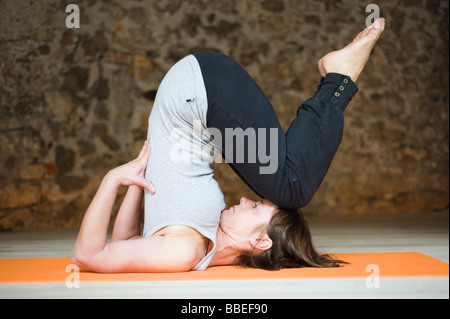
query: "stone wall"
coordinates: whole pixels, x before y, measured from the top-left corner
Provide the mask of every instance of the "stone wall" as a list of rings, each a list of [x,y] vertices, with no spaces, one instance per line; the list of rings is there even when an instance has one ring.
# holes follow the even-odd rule
[[[0,229],[43,227],[70,227],[78,225],[104,174],[110,169],[133,158],[146,138],[147,121],[158,86],[166,71],[179,59],[188,54],[204,50],[219,50],[233,57],[245,67],[270,98],[285,130],[293,118],[298,105],[313,93],[318,82],[317,60],[326,53],[343,46],[364,26],[367,15],[365,8],[370,3],[377,3],[387,21],[387,28],[358,84],[361,90],[347,110],[344,139],[327,177],[313,200],[304,210],[311,214],[347,214],[398,213],[448,209],[449,106],[448,93],[449,74],[448,61],[448,0],[387,1],[325,0],[156,0],[105,1],[95,0],[57,1],[0,0]],[[217,167],[217,178],[224,191],[228,205],[236,203],[241,195],[254,196],[224,163]],[[65,7],[74,2],[80,7],[80,29],[67,29]]]

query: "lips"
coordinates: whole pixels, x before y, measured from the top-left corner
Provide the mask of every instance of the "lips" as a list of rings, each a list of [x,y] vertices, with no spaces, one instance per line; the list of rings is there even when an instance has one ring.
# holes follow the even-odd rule
[[[230,214],[234,214],[235,212],[235,206],[231,206],[229,209],[222,211],[225,212],[226,212]]]

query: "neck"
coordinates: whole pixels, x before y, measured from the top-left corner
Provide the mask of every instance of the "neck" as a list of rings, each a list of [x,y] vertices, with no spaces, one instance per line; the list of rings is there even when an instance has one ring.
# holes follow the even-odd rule
[[[237,257],[241,254],[240,250],[236,249],[236,244],[234,239],[223,231],[219,224],[216,239],[216,252],[209,266],[231,265]]]

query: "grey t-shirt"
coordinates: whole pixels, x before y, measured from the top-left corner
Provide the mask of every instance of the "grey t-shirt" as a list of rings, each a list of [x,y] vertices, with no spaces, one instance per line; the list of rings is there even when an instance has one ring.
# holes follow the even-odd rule
[[[200,67],[195,57],[191,55],[180,61],[171,68],[164,78],[159,87],[149,119],[148,138],[151,143],[151,153],[146,171],[145,177],[155,185],[156,194],[145,191],[145,208],[144,237],[150,236],[162,228],[172,225],[185,225],[195,229],[213,242],[213,249],[192,270],[203,270],[207,268],[216,250],[216,235],[221,213],[225,206],[223,194],[214,176],[212,145],[210,141],[210,135],[206,129],[206,118],[208,107],[206,91]]]

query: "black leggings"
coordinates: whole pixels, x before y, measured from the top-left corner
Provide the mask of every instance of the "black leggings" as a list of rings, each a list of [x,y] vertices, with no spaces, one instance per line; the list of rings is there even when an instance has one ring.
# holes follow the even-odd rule
[[[194,54],[201,67],[208,99],[207,127],[220,130],[222,137],[221,152],[226,161],[238,175],[255,193],[280,207],[289,208],[299,208],[304,206],[310,201],[322,182],[342,139],[344,118],[343,113],[346,107],[358,89],[348,76],[332,73],[323,78],[314,96],[299,106],[296,116],[287,132],[283,132],[273,107],[263,92],[243,68],[232,59],[220,53],[212,52]],[[244,152],[237,151],[244,135]]]

